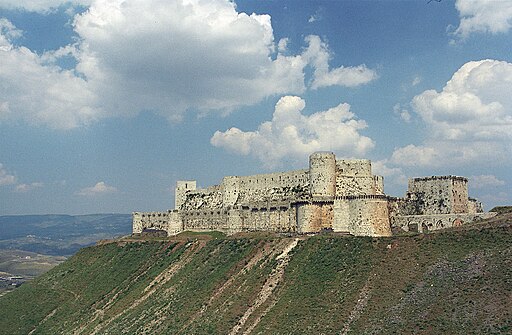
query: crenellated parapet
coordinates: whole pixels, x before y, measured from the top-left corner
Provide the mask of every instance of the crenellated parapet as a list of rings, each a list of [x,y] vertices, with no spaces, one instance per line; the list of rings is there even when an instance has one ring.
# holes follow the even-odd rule
[[[335,200],[363,200],[368,199],[368,200],[372,199],[385,200],[387,201],[389,198],[388,196],[381,194],[369,194],[367,195],[355,195],[341,196],[337,196],[336,195]]]

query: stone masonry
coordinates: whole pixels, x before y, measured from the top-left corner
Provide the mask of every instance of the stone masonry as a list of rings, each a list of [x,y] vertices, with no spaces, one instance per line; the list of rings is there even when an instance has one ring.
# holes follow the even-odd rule
[[[178,181],[175,194],[175,209],[164,212],[133,212],[133,234],[140,234],[147,231],[165,231],[169,236],[185,231],[221,231],[229,234],[252,231],[264,231],[290,233],[314,233],[326,230],[360,236],[391,236],[393,231],[429,231],[459,225],[492,215],[492,213],[483,213],[481,204],[474,199],[468,198],[467,179],[463,177],[451,176],[416,178],[409,180],[408,191],[404,198],[395,198],[384,195],[383,177],[372,174],[370,161],[362,159],[354,160],[337,160],[332,152],[316,152],[309,157],[309,169],[249,176],[225,176],[220,184],[197,190],[196,181]]]

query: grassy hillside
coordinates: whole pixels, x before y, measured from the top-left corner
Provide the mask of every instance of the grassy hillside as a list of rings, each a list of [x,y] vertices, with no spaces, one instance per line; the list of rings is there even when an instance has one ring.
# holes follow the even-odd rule
[[[378,239],[323,235],[308,237],[280,237],[269,235],[247,235],[229,238],[218,236],[187,235],[170,240],[141,240],[119,241],[86,248],[40,277],[0,299],[0,332],[6,334],[315,334],[510,334],[512,329],[512,231],[510,220],[481,229],[459,230],[431,234]]]

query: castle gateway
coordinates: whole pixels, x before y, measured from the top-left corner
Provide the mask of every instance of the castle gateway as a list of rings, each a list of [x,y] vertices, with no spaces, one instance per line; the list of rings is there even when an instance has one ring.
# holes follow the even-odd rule
[[[337,160],[332,152],[315,152],[309,158],[309,169],[239,177],[235,176],[224,177],[221,184],[202,189],[196,189],[196,181],[178,181],[175,194],[175,209],[164,212],[133,212],[133,233],[138,234],[148,231],[165,231],[169,237],[184,231],[193,231],[197,232],[217,230],[229,234],[240,232],[261,231],[292,233],[314,233],[326,230],[360,236],[391,236],[393,231],[424,231],[456,226],[493,215],[493,213],[483,213],[481,203],[468,197],[467,178],[455,176],[438,176],[410,179],[405,198],[390,197],[384,194],[383,177],[372,174],[370,161],[362,159],[354,160]]]

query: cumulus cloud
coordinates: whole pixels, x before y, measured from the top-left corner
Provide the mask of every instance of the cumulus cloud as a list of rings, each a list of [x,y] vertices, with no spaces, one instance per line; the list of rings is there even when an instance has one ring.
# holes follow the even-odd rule
[[[90,196],[88,197],[95,196],[104,194],[108,194],[117,192],[117,188],[108,185],[104,182],[103,181],[99,182],[95,185],[94,186],[81,189],[77,194],[83,196]]]
[[[43,124],[53,128],[71,128],[94,121],[103,111],[95,105],[96,99],[95,94],[88,89],[86,80],[77,76],[71,71],[63,70],[56,66],[46,63],[43,58],[24,47],[19,47],[12,44],[14,39],[20,36],[21,32],[14,27],[10,22],[4,19],[0,19],[0,74],[0,120],[23,119],[30,123],[37,124]]]
[[[400,167],[395,167],[386,159],[382,160],[372,162],[372,172],[377,175],[380,175],[386,178],[386,184],[401,185],[399,186],[407,185],[408,178]]]
[[[374,142],[369,138],[360,134],[361,130],[368,128],[365,120],[358,120],[350,110],[350,105],[343,103],[326,111],[317,112],[308,116],[301,113],[305,107],[305,101],[298,96],[285,96],[278,101],[271,121],[264,122],[254,131],[245,132],[237,128],[231,128],[224,132],[216,131],[211,140],[211,144],[217,147],[221,147],[238,154],[255,156],[268,167],[272,167],[285,158],[300,159],[314,151],[329,150],[344,156],[362,156],[374,147]]]
[[[4,18],[0,18],[0,50],[7,50],[11,48],[11,40],[18,38],[22,36],[22,31],[18,29],[8,20]]]
[[[512,2],[504,0],[503,1],[489,0],[457,0],[455,5],[457,10],[459,11],[460,23],[454,33],[458,38],[466,39],[470,34],[478,32],[495,34],[500,33],[507,33],[510,29],[512,25]]]
[[[44,184],[40,182],[33,182],[35,183],[25,184],[17,184],[14,191],[18,193],[25,193],[44,186]]]
[[[330,52],[327,45],[317,36],[306,37],[307,46],[300,54],[288,55],[286,37],[275,43],[270,16],[238,12],[234,3],[226,0],[153,0],[149,1],[121,0],[93,0],[88,10],[75,16],[72,24],[78,38],[76,43],[39,55],[24,47],[14,45],[13,41],[21,33],[9,22],[4,19],[0,31],[0,86],[0,119],[19,118],[38,124],[43,124],[56,128],[71,128],[88,124],[101,118],[118,115],[133,115],[143,110],[156,112],[171,120],[180,120],[187,111],[202,114],[214,111],[226,113],[242,106],[252,105],[269,96],[303,93],[307,89],[335,85],[352,87],[364,84],[376,78],[376,72],[364,66],[329,68]],[[69,70],[60,68],[57,61],[63,57],[74,57],[77,66]],[[58,1],[40,3],[41,9],[66,2]],[[313,67],[312,81],[305,81],[307,67]],[[31,8],[28,2],[21,1],[20,6]]]
[[[174,1],[154,0],[145,2],[125,1],[96,1],[86,13],[76,17],[75,29],[82,39],[79,69],[97,89],[105,101],[113,101],[116,105],[108,108],[136,112],[142,109],[156,110],[171,119],[178,119],[188,110],[208,111],[213,110],[231,110],[240,106],[253,104],[268,96],[284,94],[300,94],[306,90],[304,68],[309,65],[315,68],[312,88],[332,85],[357,86],[372,80],[377,76],[363,65],[353,68],[340,67],[329,71],[329,50],[319,37],[311,36],[306,39],[308,46],[302,54],[285,56],[287,39],[281,39],[276,50],[270,16],[237,12],[234,3],[224,0],[204,1]]]
[[[367,68],[365,64],[354,67],[346,67],[342,66],[333,69],[329,69],[329,60],[331,57],[327,44],[321,40],[318,36],[314,35],[306,36],[306,41],[308,45],[307,49],[302,55],[306,62],[314,68],[313,79],[311,86],[314,89],[336,85],[339,86],[353,87],[368,83],[378,78],[377,74],[374,70]]]
[[[178,119],[187,109],[204,110],[228,110],[239,106],[252,104],[269,95],[291,92],[300,93],[305,89],[303,81],[303,65],[299,59],[278,54],[275,59],[271,57],[275,51],[274,39],[270,16],[253,14],[238,13],[234,3],[224,0],[202,1],[170,1],[164,0],[142,1],[98,1],[93,3],[89,10],[75,18],[75,30],[83,40],[78,70],[83,73],[105,102],[112,101],[108,109],[120,109],[134,113],[144,109],[157,111],[172,119]]]
[[[0,186],[7,185],[11,185],[16,183],[17,182],[17,178],[13,175],[11,174],[4,168],[2,163],[0,163]]]
[[[479,175],[477,176],[472,176],[469,178],[471,187],[477,189],[481,188],[496,187],[503,186],[506,184],[505,181],[498,179],[496,176],[492,175]]]
[[[412,105],[414,110],[422,119],[428,130],[428,136],[423,144],[417,145],[409,145],[395,150],[392,159],[395,163],[416,166],[440,166],[447,163],[454,164],[464,164],[480,162],[495,163],[502,163],[509,160],[512,153],[512,92],[512,64],[504,61],[489,60],[467,62],[451,78],[441,92],[433,90],[427,90],[413,98]]]
[[[391,161],[397,164],[405,166],[435,166],[441,163],[440,157],[434,148],[422,146],[418,146],[410,144],[410,145],[396,149],[394,151],[391,158]]]
[[[90,4],[92,0],[0,0],[0,8],[3,8],[13,10],[22,10],[32,12],[36,12],[45,14],[53,11],[62,6],[74,6],[81,5],[85,6]]]

